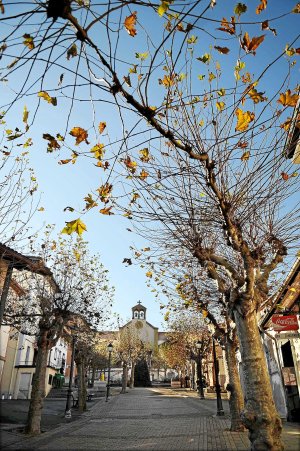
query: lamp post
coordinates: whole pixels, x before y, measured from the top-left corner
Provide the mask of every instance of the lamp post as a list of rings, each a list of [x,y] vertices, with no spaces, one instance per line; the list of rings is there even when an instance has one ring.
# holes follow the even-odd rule
[[[69,383],[68,388],[66,405],[65,412],[65,418],[70,418],[72,417],[71,410],[72,387],[73,378],[74,366],[75,350],[76,338],[74,335],[72,338],[72,346],[71,363],[69,379]]]
[[[108,365],[108,374],[107,385],[106,398],[106,402],[108,401],[110,389],[110,379],[111,361],[111,354],[113,350],[113,346],[110,342],[107,348],[109,354]]]
[[[196,343],[196,347],[198,352],[197,359],[197,377],[199,382],[198,384],[198,388],[200,399],[204,399],[203,381],[202,370],[202,358],[201,349],[202,345],[201,341],[198,340]]]
[[[212,335],[213,355],[214,366],[215,378],[215,382],[217,401],[217,416],[223,416],[224,412],[222,404],[221,394],[221,390],[219,382],[219,363],[216,356],[215,341],[214,335],[213,337]]]

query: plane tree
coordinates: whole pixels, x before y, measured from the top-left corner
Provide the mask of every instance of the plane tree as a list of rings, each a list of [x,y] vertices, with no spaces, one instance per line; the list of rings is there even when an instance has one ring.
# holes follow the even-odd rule
[[[266,1],[257,2],[257,6],[231,2],[225,4],[208,1],[177,2],[173,1],[155,3],[138,1],[99,5],[92,2],[65,0],[61,2],[51,0],[47,3],[31,1],[16,11],[17,1],[6,6],[1,2],[2,22],[6,27],[2,47],[2,79],[14,85],[14,90],[2,101],[8,116],[21,101],[32,99],[27,124],[22,128],[21,135],[32,132],[43,105],[55,110],[60,102],[69,110],[62,130],[47,129],[43,134],[49,153],[61,152],[60,164],[79,164],[81,157],[88,156],[103,174],[103,183],[88,194],[78,218],[67,222],[68,231],[75,232],[82,228],[81,216],[103,202],[102,215],[114,214],[112,172],[120,174],[126,194],[134,180],[153,186],[161,183],[164,166],[159,166],[150,174],[162,153],[188,156],[187,164],[197,180],[196,200],[203,193],[206,197],[207,224],[211,226],[208,235],[205,230],[195,233],[192,253],[220,286],[222,282],[220,273],[230,279],[230,312],[235,319],[244,369],[246,405],[243,417],[254,449],[282,449],[280,421],[271,398],[271,389],[257,327],[256,311],[268,295],[270,274],[293,248],[298,238],[299,212],[292,203],[299,181],[297,172],[286,157],[289,153],[289,132],[300,123],[298,117],[290,108],[297,108],[298,90],[295,79],[295,60],[299,54],[297,24],[298,4],[292,9],[282,4],[268,8]],[[97,104],[105,102],[108,109],[114,104],[119,115],[120,137],[102,139],[106,121],[96,119]],[[84,101],[91,107],[91,120],[89,124],[73,122],[75,107]],[[140,193],[134,190],[125,215],[134,218],[130,208]],[[20,132],[16,131],[10,139],[20,140]],[[17,77],[21,70],[27,72],[28,77]],[[120,195],[120,184],[115,195]]]

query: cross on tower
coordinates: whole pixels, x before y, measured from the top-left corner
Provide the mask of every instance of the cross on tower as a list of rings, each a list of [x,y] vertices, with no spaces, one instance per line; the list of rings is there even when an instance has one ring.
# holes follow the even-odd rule
[[[138,301],[138,304],[141,304],[141,301]]]

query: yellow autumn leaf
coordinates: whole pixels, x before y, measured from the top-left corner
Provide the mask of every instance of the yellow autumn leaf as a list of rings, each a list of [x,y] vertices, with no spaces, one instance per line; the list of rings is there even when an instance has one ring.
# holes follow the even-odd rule
[[[160,5],[157,10],[157,12],[161,18],[164,14],[165,14],[169,7],[169,3],[171,2],[168,1],[162,1]]]
[[[72,160],[73,159],[63,159],[65,160],[60,160],[58,163],[58,164],[63,165],[70,163]]]
[[[113,187],[112,185],[107,182],[105,184],[101,186],[96,190],[99,194],[100,198],[101,201],[106,203],[111,194]]]
[[[235,130],[238,131],[243,131],[247,130],[250,123],[251,122],[254,120],[255,116],[255,114],[251,112],[248,111],[244,112],[240,109],[238,108],[235,112],[235,113],[237,117],[237,124]]]
[[[202,127],[204,125],[204,121],[202,118],[199,122],[199,126]]]
[[[23,111],[23,122],[26,124],[28,120],[29,113],[25,104]]]
[[[222,111],[225,107],[225,103],[222,101],[218,102],[216,102],[217,109],[220,111]]]
[[[126,167],[133,173],[134,173],[137,167],[137,164],[134,160],[133,162],[129,156],[127,156],[126,159],[123,160]]]
[[[265,8],[266,10],[267,4],[267,0],[261,0],[260,3],[256,9],[256,14],[259,15]]]
[[[93,153],[95,158],[99,160],[101,160],[103,157],[105,152],[104,145],[104,144],[99,143],[94,146],[93,147],[90,152]]]
[[[32,36],[29,34],[24,34],[23,37],[24,39],[23,44],[29,48],[31,50],[35,48],[34,42]]]
[[[146,277],[151,278],[152,278],[152,273],[153,272],[149,271],[146,273]]]
[[[266,97],[263,96],[264,93],[263,92],[259,92],[254,88],[252,88],[248,93],[249,97],[252,99],[255,104],[267,100]]]
[[[106,122],[100,122],[98,126],[99,132],[101,134],[102,134],[106,127]]]
[[[167,321],[169,320],[170,312],[171,311],[167,311],[164,316],[164,320]]]
[[[46,210],[45,209],[44,207],[43,207],[41,207],[37,210],[41,212]]]
[[[136,28],[135,28],[137,16],[137,12],[135,11],[129,16],[125,18],[124,25],[125,29],[126,29],[130,36],[134,37],[137,33]]]
[[[250,157],[250,151],[246,151],[246,153],[245,151],[241,157],[241,161],[248,161]]]
[[[165,75],[163,79],[159,79],[159,84],[163,85],[166,88],[168,88],[174,85],[174,76]]]
[[[80,143],[84,141],[88,144],[87,137],[88,139],[88,132],[84,129],[80,127],[73,127],[69,134],[74,137],[76,138],[76,140],[75,145],[79,145]]]
[[[64,228],[61,232],[62,233],[70,235],[75,232],[76,233],[80,236],[83,232],[87,230],[86,226],[79,218],[77,219],[72,221],[66,222],[66,226]]]
[[[39,92],[38,93],[38,97],[42,98],[46,101],[54,106],[57,106],[57,99],[56,97],[52,97],[45,91],[41,91]]]
[[[145,148],[139,151],[140,159],[141,161],[145,162],[149,162],[150,158],[149,148]]]
[[[209,82],[210,82],[217,77],[211,72],[209,74]]]
[[[280,96],[278,101],[276,101],[284,106],[296,107],[299,97],[299,95],[295,94],[291,94],[291,90],[289,89],[284,93],[280,93]]]
[[[144,180],[148,177],[149,173],[143,169],[140,174],[139,177],[141,180]]]

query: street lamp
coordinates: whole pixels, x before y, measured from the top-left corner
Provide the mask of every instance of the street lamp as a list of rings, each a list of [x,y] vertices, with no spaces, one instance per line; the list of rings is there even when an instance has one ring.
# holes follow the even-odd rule
[[[213,337],[212,335],[213,353],[214,366],[215,378],[215,382],[217,401],[217,416],[223,416],[224,414],[223,406],[222,405],[221,390],[219,382],[219,363],[216,356],[215,341],[214,335]]]
[[[113,346],[110,342],[107,347],[107,350],[109,354],[108,367],[108,375],[107,384],[106,399],[106,403],[108,400],[110,388],[110,379],[111,361],[111,354],[113,350]]]
[[[73,334],[72,339],[72,346],[71,363],[69,379],[69,383],[68,388],[66,405],[65,412],[65,418],[71,419],[70,418],[72,417],[71,410],[72,387],[72,386],[74,367],[75,349],[76,339],[76,338]]]
[[[202,370],[202,356],[201,351],[202,343],[199,339],[196,343],[196,347],[198,352],[197,361],[197,372],[198,384],[198,388],[200,399],[204,399],[203,381]]]

